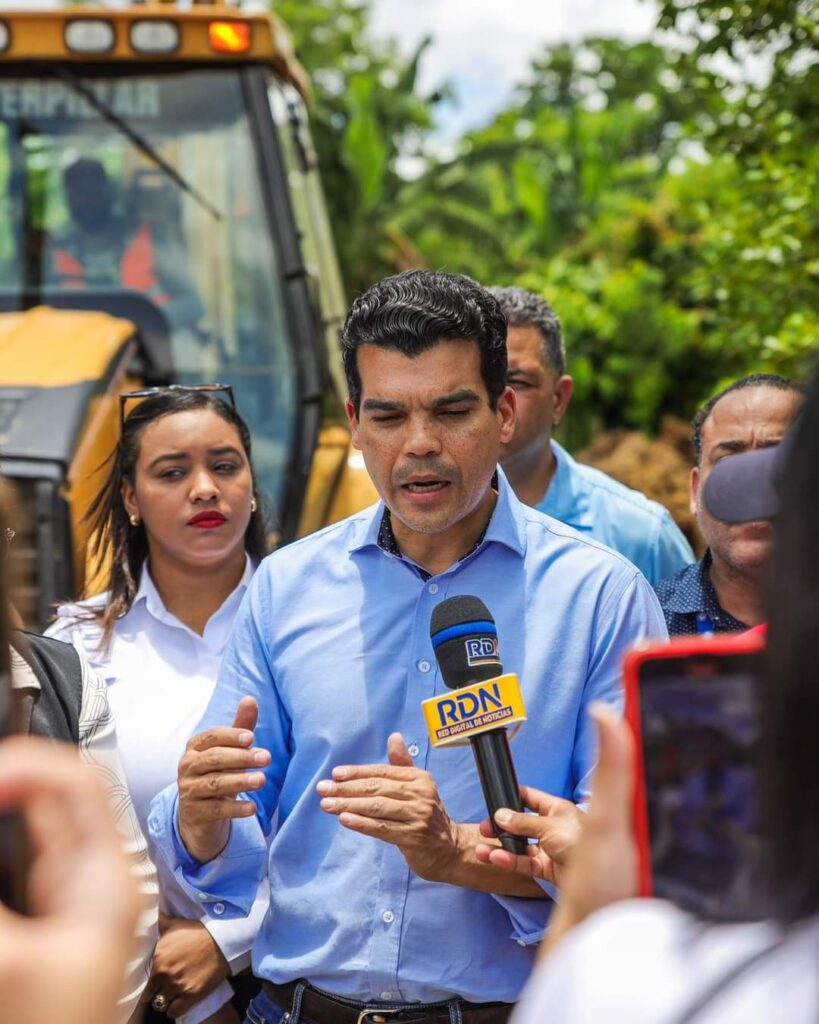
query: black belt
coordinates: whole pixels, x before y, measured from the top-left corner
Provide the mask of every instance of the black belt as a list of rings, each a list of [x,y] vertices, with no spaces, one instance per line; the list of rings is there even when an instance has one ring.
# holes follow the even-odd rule
[[[265,980],[262,986],[265,993],[286,1011],[292,1010],[297,988],[304,985],[300,1002],[300,1012],[313,1024],[450,1024],[451,1018],[448,1002],[398,1005],[367,1003],[335,996],[312,987],[300,980],[278,985]],[[463,1024],[507,1024],[515,1004],[497,1002],[476,1004],[458,1000],[457,1002]]]

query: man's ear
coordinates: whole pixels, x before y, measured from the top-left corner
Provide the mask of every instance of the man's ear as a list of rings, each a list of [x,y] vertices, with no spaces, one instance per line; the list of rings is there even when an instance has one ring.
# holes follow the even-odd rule
[[[696,517],[697,513],[697,503],[700,484],[700,470],[698,466],[692,468],[689,479],[689,508],[692,514]]]
[[[352,444],[355,449],[361,450],[359,439],[359,430],[360,428],[359,419],[352,401],[348,398],[345,402],[345,411],[351,431]]]
[[[516,393],[511,387],[507,386],[498,401],[498,406],[497,410],[500,418],[500,443],[507,443],[513,438],[517,414],[516,407]]]
[[[553,427],[559,426],[564,415],[569,405],[573,392],[573,379],[570,375],[564,374],[555,380],[554,393],[553,422]]]

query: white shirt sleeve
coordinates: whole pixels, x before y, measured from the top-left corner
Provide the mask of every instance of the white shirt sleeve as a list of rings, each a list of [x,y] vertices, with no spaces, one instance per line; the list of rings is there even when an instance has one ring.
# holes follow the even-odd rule
[[[156,870],[148,854],[148,847],[135,812],[118,754],[114,719],[108,703],[106,685],[102,678],[90,669],[81,653],[82,695],[79,722],[79,753],[83,761],[99,773],[108,793],[110,807],[122,836],[133,876],[137,880],[142,906],[137,925],[133,958],[128,962],[119,1004],[118,1021],[127,1021],[138,1008],[139,999],[149,978],[153,953],[158,933],[158,882]]]

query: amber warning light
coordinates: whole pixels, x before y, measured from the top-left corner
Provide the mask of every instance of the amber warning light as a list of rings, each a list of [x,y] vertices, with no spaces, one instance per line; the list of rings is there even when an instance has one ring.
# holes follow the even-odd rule
[[[229,21],[215,21],[209,23],[208,30],[209,40],[211,47],[215,52],[232,53],[243,53],[249,51],[251,46],[251,27],[248,23]]]

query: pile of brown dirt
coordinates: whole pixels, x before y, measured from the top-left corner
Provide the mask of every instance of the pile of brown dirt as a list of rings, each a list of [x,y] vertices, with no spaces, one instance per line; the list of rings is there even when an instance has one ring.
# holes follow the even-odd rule
[[[690,427],[684,420],[670,416],[663,419],[658,437],[653,440],[640,432],[621,429],[604,431],[597,435],[591,444],[577,455],[578,460],[598,468],[628,486],[642,492],[667,507],[677,523],[688,538],[698,555],[704,550],[704,544],[689,508],[688,481],[694,458],[690,440]]]

